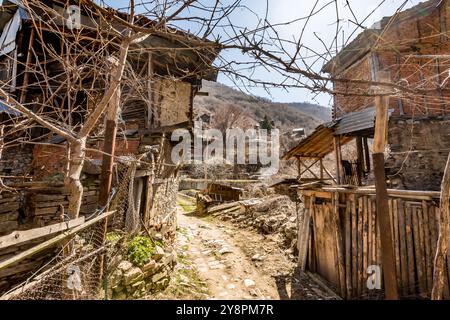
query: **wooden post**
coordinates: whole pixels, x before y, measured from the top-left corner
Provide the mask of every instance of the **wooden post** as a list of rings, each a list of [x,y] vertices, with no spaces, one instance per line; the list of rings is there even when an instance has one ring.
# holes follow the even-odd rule
[[[300,181],[302,177],[302,171],[301,162],[302,164],[300,157],[297,158],[298,172],[298,180]]]
[[[342,158],[341,149],[340,138],[339,136],[335,136],[334,141],[334,145],[336,161],[336,171],[337,183],[338,185],[342,184],[342,177],[343,179],[342,172]]]
[[[320,180],[323,181],[324,179],[324,171],[323,160],[321,157],[320,162]]]
[[[31,31],[29,42],[28,50],[27,54],[27,58],[25,66],[24,76],[21,93],[19,100],[20,103],[24,103],[25,101],[26,94],[27,90],[27,85],[28,87],[30,73],[28,72],[28,68],[31,62],[32,56],[32,48],[34,41],[35,36],[35,32],[34,27]]]
[[[385,175],[385,165],[384,152],[387,141],[388,121],[388,116],[389,96],[378,96],[375,98],[376,110],[376,117],[374,141],[373,152],[373,158],[376,192],[377,214],[377,219],[380,232],[381,256],[383,270],[383,274],[385,290],[385,298],[389,300],[398,300],[398,293],[395,260],[393,242],[391,231],[391,223],[389,213],[389,209],[386,178]],[[378,73],[379,81],[386,82],[390,80],[390,76],[386,73]]]
[[[151,129],[152,124],[153,104],[153,86],[152,84],[154,71],[153,68],[153,62],[152,55],[150,52],[149,56],[147,73],[148,79],[147,87],[148,93],[147,91],[148,96],[147,109],[147,121],[146,125],[147,129]]]
[[[110,194],[112,182],[112,178],[114,159],[117,130],[118,112],[120,103],[121,91],[119,87],[111,99],[109,109],[106,115],[106,123],[104,143],[103,147],[102,168],[100,182],[99,201],[99,205],[103,207],[107,206]]]
[[[107,209],[112,185],[112,178],[116,140],[118,115],[120,103],[121,91],[120,84],[119,84],[109,103],[109,108],[106,115],[106,125],[103,149],[103,155],[100,181],[99,200],[99,205]],[[96,265],[96,269],[98,273],[99,286],[103,277],[104,261],[104,256],[102,253]],[[106,217],[105,219],[100,227],[101,236],[100,240],[101,246],[104,243],[107,231],[108,220]],[[116,64],[113,69],[113,75],[115,72]]]
[[[363,145],[363,141],[362,137],[358,136],[356,139],[357,154],[358,162],[358,170],[357,174],[358,180],[358,185],[361,186],[362,184],[362,180],[364,176],[364,160]]]
[[[363,139],[364,150],[365,160],[365,172],[368,173],[371,171],[370,154],[368,143],[368,140],[365,136]]]
[[[117,130],[118,113],[120,102],[121,93],[119,87],[111,99],[109,109],[106,116],[106,123],[105,136],[103,148],[102,168],[100,181],[99,201],[99,205],[103,207],[107,206],[111,189],[114,158],[116,140]]]

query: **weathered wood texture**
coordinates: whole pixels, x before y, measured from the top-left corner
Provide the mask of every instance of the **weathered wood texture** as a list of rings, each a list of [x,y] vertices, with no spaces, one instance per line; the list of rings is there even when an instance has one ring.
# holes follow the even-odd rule
[[[322,190],[300,190],[303,200],[307,204],[306,209],[311,216],[312,224],[307,236],[299,232],[299,248],[307,248],[310,239],[314,239],[314,248],[307,256],[309,260],[314,260],[314,264],[303,260],[301,264],[311,271],[317,273],[330,283],[342,297],[349,299],[359,298],[368,299],[377,299],[383,297],[383,284],[381,290],[368,290],[367,283],[369,276],[367,268],[374,265],[381,267],[380,232],[376,222],[376,201],[372,192],[338,192],[339,196],[332,192],[327,193]],[[430,298],[432,288],[433,262],[436,251],[438,236],[438,225],[440,209],[436,200],[415,200],[390,195],[389,200],[389,212],[395,257],[395,265],[397,277],[396,281],[402,298],[415,297]],[[448,293],[449,280],[447,276],[444,283]],[[306,257],[304,252],[302,259]],[[444,296],[447,300],[450,296]],[[335,217],[341,220],[336,221]]]

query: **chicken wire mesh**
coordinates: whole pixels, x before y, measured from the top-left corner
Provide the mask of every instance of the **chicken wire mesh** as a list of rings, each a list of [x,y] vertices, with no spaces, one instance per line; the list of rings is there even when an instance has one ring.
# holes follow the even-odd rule
[[[113,266],[116,259],[124,250],[120,244],[126,233],[124,231],[127,226],[139,224],[139,216],[134,207],[132,199],[134,179],[138,161],[134,156],[129,156],[117,165],[114,174],[114,185],[109,203],[109,210],[115,212],[107,218],[99,218],[104,213],[104,209],[97,211],[86,217],[86,222],[95,219],[99,220],[87,228],[67,238],[55,248],[55,255],[43,266],[37,270],[25,281],[3,295],[2,299],[17,300],[84,300],[103,299],[106,293],[102,290],[104,274]],[[107,231],[112,237],[108,240]]]

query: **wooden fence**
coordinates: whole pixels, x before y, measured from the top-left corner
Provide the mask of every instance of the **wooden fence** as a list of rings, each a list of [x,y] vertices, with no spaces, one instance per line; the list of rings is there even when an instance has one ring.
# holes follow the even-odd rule
[[[299,190],[305,208],[304,213],[299,219],[299,233],[298,242],[300,267],[320,275],[332,285],[341,296],[348,299],[378,297],[382,294],[381,290],[368,290],[367,283],[370,275],[368,271],[371,266],[381,266],[380,233],[387,230],[379,230],[376,221],[376,212],[375,189],[324,188],[319,190]],[[439,206],[438,193],[413,191],[389,190],[389,206],[394,244],[397,280],[401,297],[429,297],[432,289],[433,265],[438,236]],[[447,276],[445,295],[449,299],[449,285]]]

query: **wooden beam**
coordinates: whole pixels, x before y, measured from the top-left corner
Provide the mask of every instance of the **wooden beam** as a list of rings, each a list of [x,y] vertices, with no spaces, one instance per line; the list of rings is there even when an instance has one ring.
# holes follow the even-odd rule
[[[376,111],[375,136],[374,137],[373,157],[375,181],[376,190],[377,218],[380,234],[381,254],[383,270],[385,291],[385,298],[389,300],[398,300],[398,293],[396,273],[395,259],[391,229],[391,224],[389,210],[387,187],[385,172],[385,164],[384,153],[387,141],[388,123],[388,118],[389,96],[380,96],[375,97]],[[378,74],[379,81],[383,82],[390,81],[390,75],[380,71]]]
[[[21,244],[29,241],[48,236],[53,234],[67,230],[80,225],[84,223],[86,218],[81,217],[76,219],[65,222],[60,223],[47,226],[24,231],[16,231],[6,236],[0,237],[0,249],[12,246]]]
[[[337,181],[335,177],[329,172],[327,168],[323,167],[324,171],[334,182],[335,183],[337,183]]]
[[[315,178],[319,179],[319,178],[315,173],[310,170],[312,166],[314,166],[318,161],[319,163],[319,159],[316,160],[310,165],[309,166],[307,165],[299,158],[300,163],[307,168],[302,172],[300,174],[301,177],[304,173],[309,172],[313,175],[314,175]]]
[[[62,241],[89,227],[102,220],[112,215],[114,211],[106,212],[92,219],[85,223],[59,235],[40,244],[22,252],[8,259],[4,260],[0,262],[0,270],[22,261],[30,256],[40,252],[45,249],[52,246],[57,244]]]

